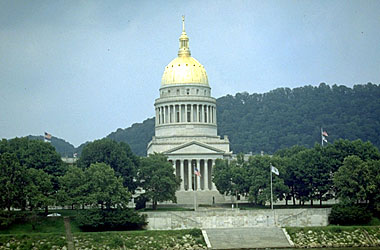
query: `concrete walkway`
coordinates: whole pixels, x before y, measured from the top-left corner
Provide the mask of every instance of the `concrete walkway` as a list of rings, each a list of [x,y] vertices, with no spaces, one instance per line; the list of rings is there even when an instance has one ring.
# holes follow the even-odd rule
[[[264,228],[232,228],[210,229],[204,229],[206,232],[212,247],[211,249],[241,249],[264,248],[287,248],[291,246],[281,228],[273,227]]]
[[[64,224],[66,233],[66,237],[68,245],[68,250],[75,250],[74,244],[73,242],[73,238],[71,233],[70,218],[68,217],[64,217]]]

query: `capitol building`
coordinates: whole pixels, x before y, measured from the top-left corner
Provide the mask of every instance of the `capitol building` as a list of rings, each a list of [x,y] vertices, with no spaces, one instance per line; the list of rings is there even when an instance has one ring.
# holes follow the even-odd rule
[[[182,181],[179,189],[176,194],[178,204],[193,204],[195,193],[198,204],[210,204],[224,201],[224,196],[220,195],[212,181],[212,174],[216,159],[228,159],[232,156],[227,135],[222,139],[217,133],[216,99],[211,96],[211,90],[206,71],[203,65],[190,55],[189,38],[186,33],[184,19],[183,17],[182,33],[179,39],[179,47],[178,56],[166,66],[163,74],[159,91],[159,97],[155,101],[155,134],[147,147],[147,154],[163,153],[173,165],[176,175],[180,177]]]

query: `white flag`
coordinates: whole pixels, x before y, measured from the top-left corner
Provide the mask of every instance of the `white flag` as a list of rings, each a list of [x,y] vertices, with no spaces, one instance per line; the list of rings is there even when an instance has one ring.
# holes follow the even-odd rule
[[[322,140],[327,143],[328,142],[325,136],[322,136]]]
[[[276,167],[272,166],[271,167],[271,172],[277,175],[279,175],[279,171]]]

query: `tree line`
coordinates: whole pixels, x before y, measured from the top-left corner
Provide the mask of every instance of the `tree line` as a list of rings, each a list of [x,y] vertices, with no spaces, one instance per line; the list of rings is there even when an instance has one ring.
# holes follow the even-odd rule
[[[0,141],[0,209],[9,211],[13,208],[32,211],[45,210],[45,216],[48,212],[48,208],[53,205],[68,206],[74,209],[93,208],[99,212],[88,211],[84,213],[98,213],[93,219],[102,216],[107,219],[111,213],[114,217],[128,214],[135,217],[130,220],[142,222],[140,217],[130,212],[126,212],[133,195],[140,190],[146,190],[138,195],[141,202],[152,201],[155,209],[158,202],[169,200],[175,201],[175,192],[180,184],[180,180],[173,173],[172,166],[163,155],[155,154],[145,158],[141,158],[135,155],[127,144],[122,142],[119,143],[109,139],[97,140],[86,145],[83,149],[82,155],[74,165],[63,163],[59,155],[51,144],[38,140],[32,140],[25,138],[4,139]],[[88,226],[86,221],[92,216],[82,215],[84,225]]]
[[[380,212],[380,152],[373,144],[359,140],[352,141],[340,139],[324,147],[318,144],[309,149],[301,146],[294,146],[290,148],[279,150],[272,156],[266,155],[253,155],[245,162],[243,155],[238,155],[237,160],[229,161],[220,159],[216,161],[215,170],[213,174],[213,180],[220,193],[228,195],[239,195],[247,197],[254,204],[263,205],[270,201],[270,177],[271,165],[279,170],[279,176],[273,174],[273,192],[274,200],[284,200],[289,203],[302,205],[309,201],[312,206],[314,201],[319,201],[320,206],[325,201],[335,197],[345,204],[356,204],[365,203],[372,208],[377,208]]]

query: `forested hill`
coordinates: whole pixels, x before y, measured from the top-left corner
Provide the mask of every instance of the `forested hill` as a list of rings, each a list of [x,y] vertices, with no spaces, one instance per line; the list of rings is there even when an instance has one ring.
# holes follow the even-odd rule
[[[257,153],[261,151],[272,153],[279,149],[292,146],[296,144],[311,147],[317,142],[321,142],[321,127],[328,132],[328,141],[333,141],[338,138],[353,140],[358,139],[371,142],[378,147],[380,146],[380,85],[369,84],[363,85],[356,85],[352,88],[334,85],[331,87],[323,83],[318,87],[306,86],[292,89],[286,88],[279,88],[264,94],[255,94],[241,93],[234,96],[228,95],[217,100],[219,135],[229,135],[232,151],[237,152],[252,152]]]
[[[358,139],[365,141],[370,141],[379,148],[380,144],[380,86],[369,83],[365,85],[356,85],[352,88],[334,85],[331,87],[323,83],[317,87],[307,86],[292,89],[288,88],[279,88],[264,94],[257,94],[239,93],[234,96],[228,95],[217,99],[218,134],[222,136],[228,135],[231,145],[231,149],[235,152],[272,153],[279,149],[292,146],[297,144],[312,147],[316,142],[320,143],[320,132],[321,126],[329,135],[328,140],[332,141],[338,138],[342,138],[351,140]],[[119,129],[107,136],[117,141],[126,141],[137,155],[146,155],[146,146],[154,134],[154,118],[150,118],[141,123],[135,124],[125,129]]]
[[[154,118],[150,118],[140,123],[134,123],[131,127],[124,129],[117,129],[117,131],[111,133],[106,137],[117,141],[121,141],[125,142],[130,145],[132,151],[138,155],[142,156],[146,156],[146,151],[147,145],[154,135],[154,130],[155,120]]]

